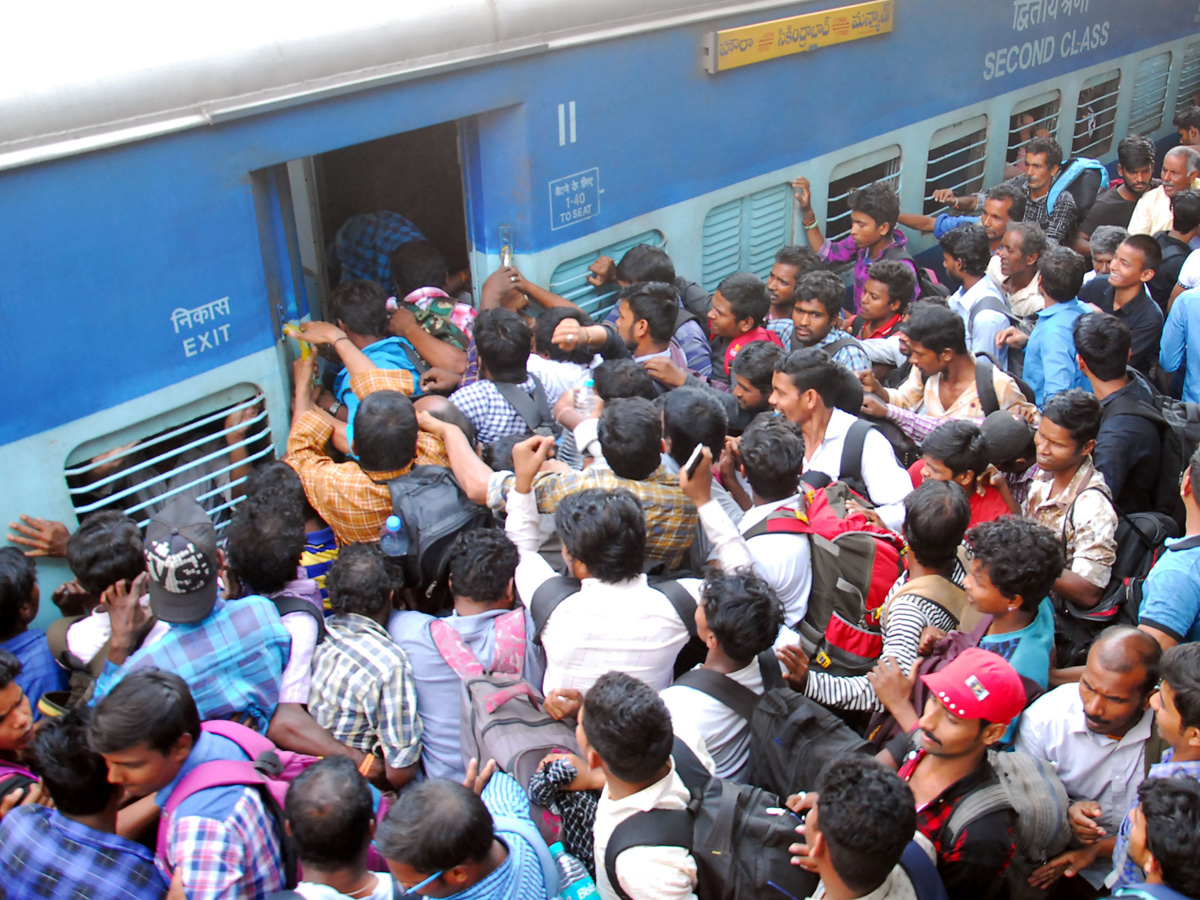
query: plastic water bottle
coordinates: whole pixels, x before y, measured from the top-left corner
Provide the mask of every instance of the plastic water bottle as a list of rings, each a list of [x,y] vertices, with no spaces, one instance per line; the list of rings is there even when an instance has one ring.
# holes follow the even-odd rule
[[[410,541],[399,516],[391,515],[386,520],[380,536],[380,548],[386,556],[397,558],[406,557],[409,551]]]
[[[588,374],[575,390],[574,405],[575,410],[586,415],[590,415],[595,407],[595,401],[594,384],[592,376]]]
[[[559,892],[557,896],[563,900],[588,900],[596,895],[596,885],[585,867],[578,859],[566,852],[561,842],[557,842],[549,847],[559,874]]]

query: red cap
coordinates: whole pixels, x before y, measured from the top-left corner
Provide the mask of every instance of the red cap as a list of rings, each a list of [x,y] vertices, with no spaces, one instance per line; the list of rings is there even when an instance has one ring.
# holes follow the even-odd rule
[[[950,712],[959,717],[970,719],[981,719],[994,724],[1007,724],[1022,712],[1026,703],[1026,692],[1020,676],[1008,661],[993,652],[977,648],[971,648],[961,652],[954,660],[937,672],[922,676],[922,681]]]

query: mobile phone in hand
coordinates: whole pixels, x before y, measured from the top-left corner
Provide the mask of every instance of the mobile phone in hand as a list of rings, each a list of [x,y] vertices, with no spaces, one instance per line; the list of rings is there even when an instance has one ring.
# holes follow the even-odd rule
[[[689,478],[694,477],[696,471],[703,457],[702,452],[704,445],[701,443],[696,446],[686,462],[684,468]]]

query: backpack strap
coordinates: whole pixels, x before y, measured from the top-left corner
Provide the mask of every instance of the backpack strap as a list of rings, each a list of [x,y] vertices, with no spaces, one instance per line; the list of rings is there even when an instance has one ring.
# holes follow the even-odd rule
[[[885,604],[882,616],[882,624],[885,629],[891,606],[896,597],[904,595],[914,595],[931,602],[955,618],[956,622],[961,621],[962,614],[969,604],[966,593],[960,588],[947,579],[936,575],[929,575],[910,580],[897,590],[896,595]]]
[[[961,800],[944,827],[949,835],[949,846],[956,846],[962,831],[973,822],[999,810],[1013,808],[1007,790],[1001,781],[994,780],[970,792]]]
[[[759,702],[760,696],[750,689],[724,674],[711,669],[700,668],[690,670],[675,680],[675,684],[693,688],[720,702],[748,722]]]
[[[948,895],[935,863],[919,841],[915,839],[904,848],[900,863],[912,884],[918,900],[949,900]]]
[[[1200,535],[1196,535],[1179,541],[1166,548],[1169,551],[1180,551],[1194,549],[1200,546]]]
[[[201,722],[201,730],[227,739],[236,744],[252,761],[256,760],[265,753],[274,753],[277,749],[276,745],[266,737],[249,727],[230,720],[213,720]]]
[[[1102,407],[1102,422],[1119,415],[1131,415],[1140,417],[1153,423],[1160,428],[1167,426],[1166,420],[1158,410],[1151,404],[1138,398],[1124,396],[1116,398]]]
[[[999,402],[994,383],[994,366],[992,361],[987,355],[981,354],[976,357],[975,370],[976,388],[984,417],[1000,410]]]
[[[866,438],[873,426],[868,422],[862,419],[857,419],[850,427],[844,439],[839,468],[839,476],[837,480],[865,486],[862,473],[862,460]]]
[[[476,677],[484,675],[484,668],[475,655],[462,639],[458,632],[440,619],[435,619],[429,623],[430,635],[439,654],[446,663],[460,678]]]
[[[967,329],[967,341],[970,342],[977,314],[984,311],[994,311],[1005,315],[1011,324],[1015,324],[1017,320],[1013,314],[1010,306],[1001,298],[988,294],[974,304],[968,314]]]
[[[558,869],[544,838],[536,825],[529,818],[498,815],[494,815],[493,820],[494,831],[505,831],[519,835],[530,844],[537,856],[546,886],[547,897],[553,898],[559,893],[560,881]]]
[[[493,382],[494,386],[504,399],[522,418],[531,432],[536,432],[540,429],[552,428],[555,423],[543,385],[537,377],[529,372],[529,378],[534,382],[534,392],[531,396],[521,389],[519,385],[508,382]]]
[[[305,613],[313,617],[317,625],[317,644],[321,643],[326,637],[326,630],[323,613],[308,599],[288,594],[283,594],[271,599],[281,617],[293,613]]]
[[[521,675],[524,669],[525,643],[525,612],[523,608],[517,608],[501,615],[495,619],[495,645],[493,663],[490,673]],[[478,677],[485,674],[485,669],[457,631],[442,619],[436,617],[429,625],[431,637],[439,654],[459,678]]]
[[[162,810],[157,835],[156,853],[165,863],[167,859],[168,841],[172,817],[179,806],[192,795],[211,788],[226,786],[245,786],[265,788],[265,780],[251,761],[215,760],[195,766],[177,785]],[[215,723],[205,722],[201,727],[206,730],[206,726]],[[268,791],[260,790],[265,796]]]
[[[636,813],[618,824],[611,834],[605,853],[605,869],[612,888],[622,900],[632,900],[621,887],[616,873],[616,863],[619,855],[629,848],[640,846],[662,846],[681,847],[690,852],[692,847],[694,823],[692,814],[686,810],[653,809]]]
[[[849,335],[845,337],[837,339],[819,348],[832,360],[835,354],[846,347],[853,346],[863,349],[861,342],[853,336]]]
[[[566,576],[554,576],[542,583],[535,591],[529,603],[530,613],[535,625],[534,641],[540,646],[543,631],[553,611],[566,599],[579,591],[581,582]]]
[[[666,596],[684,625],[690,638],[695,638],[697,634],[697,627],[695,622],[696,600],[686,588],[677,580],[666,580],[661,582],[649,583],[650,587]]]
[[[1074,528],[1073,516],[1075,507],[1079,498],[1086,492],[1093,491],[1101,493],[1108,501],[1114,512],[1120,521],[1120,514],[1117,510],[1110,492],[1104,487],[1098,485],[1087,487],[1077,493],[1070,505],[1062,520],[1061,537],[1065,546],[1068,523]]]
[[[429,363],[424,360],[407,340],[403,340],[401,346],[403,352],[410,363],[418,373],[425,373],[430,367]]]
[[[758,661],[763,682],[763,693],[783,687],[784,681],[780,668],[779,660],[775,655],[773,646],[758,655]]]

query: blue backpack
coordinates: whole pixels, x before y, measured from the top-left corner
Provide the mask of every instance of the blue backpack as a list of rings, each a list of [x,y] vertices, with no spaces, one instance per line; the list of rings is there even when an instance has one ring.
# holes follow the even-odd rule
[[[1095,159],[1087,158],[1076,158],[1067,161],[1063,166],[1058,177],[1051,186],[1047,198],[1047,214],[1052,213],[1056,200],[1064,190],[1068,190],[1072,195],[1080,212],[1081,219],[1093,205],[1100,192],[1107,189],[1109,185],[1109,173],[1102,163]]]

